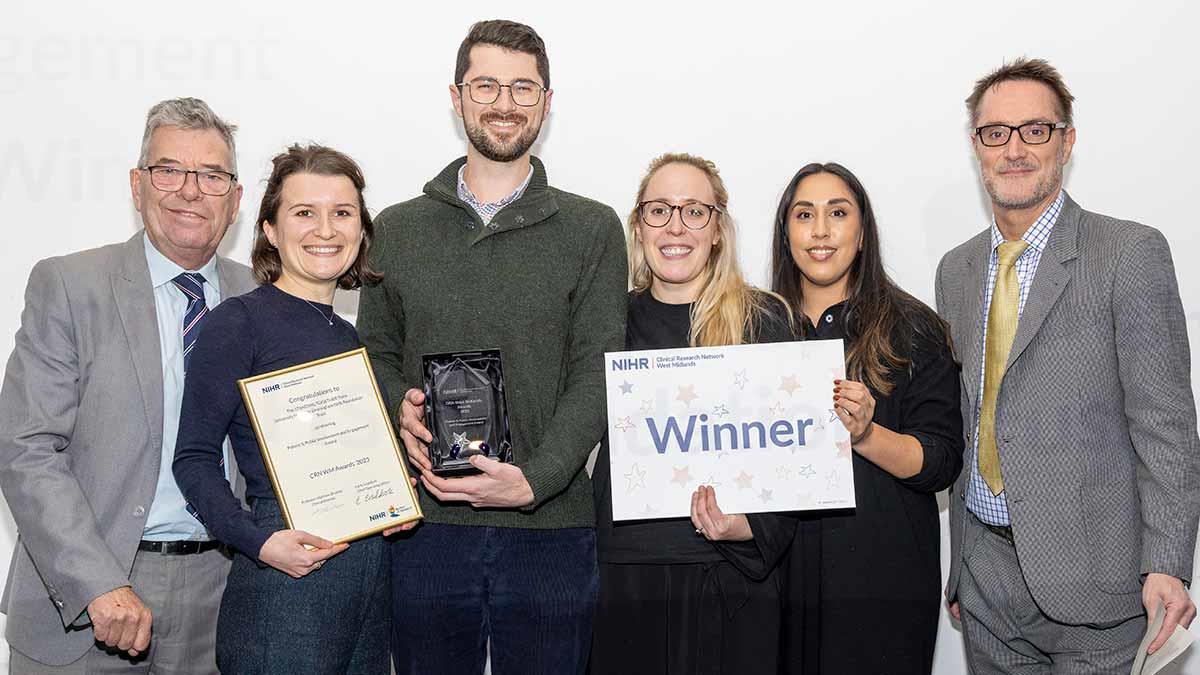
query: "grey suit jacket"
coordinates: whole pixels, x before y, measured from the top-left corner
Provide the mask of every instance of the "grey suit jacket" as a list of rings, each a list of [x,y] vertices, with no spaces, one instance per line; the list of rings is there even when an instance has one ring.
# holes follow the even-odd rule
[[[97,596],[129,583],[132,564],[156,488],[161,456],[163,406],[161,357],[155,305],[141,231],[126,242],[40,261],[31,271],[20,325],[0,390],[0,484],[20,533],[0,607],[8,615],[6,638],[21,653],[54,666],[74,662],[94,643],[85,606]],[[239,295],[255,288],[247,267],[222,258],[216,263],[222,297]],[[241,476],[232,465],[230,476]]]
[[[1071,624],[1116,622],[1143,613],[1140,597],[1142,574],[1158,572],[1190,580],[1200,510],[1200,450],[1192,392],[1186,324],[1168,244],[1156,229],[1084,211],[1068,195],[1039,263],[1018,327],[998,396],[996,433],[1016,548],[1024,577],[1039,607],[1053,619]],[[982,307],[990,255],[990,233],[986,230],[945,255],[938,267],[936,289],[938,310],[949,323],[962,364],[962,409],[968,450],[975,427],[983,344]],[[965,495],[971,467],[967,465],[950,493],[951,567],[947,596],[955,598],[964,555],[975,542],[964,542]]]

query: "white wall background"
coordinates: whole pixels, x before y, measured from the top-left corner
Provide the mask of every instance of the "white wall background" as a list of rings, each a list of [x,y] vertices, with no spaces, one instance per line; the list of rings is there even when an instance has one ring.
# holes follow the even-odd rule
[[[931,303],[934,268],[942,253],[986,226],[990,218],[968,143],[963,102],[975,78],[1013,56],[1044,56],[1060,67],[1077,98],[1078,141],[1067,179],[1068,190],[1087,208],[1157,226],[1171,242],[1196,362],[1200,337],[1200,237],[1195,226],[1200,92],[1197,4],[1181,0],[1128,3],[1016,2],[977,4],[940,0],[879,3],[563,3],[541,0],[518,3],[400,3],[387,7],[349,2],[95,3],[48,0],[6,0],[0,11],[0,211],[4,226],[0,275],[0,353],[10,353],[28,273],[37,259],[128,238],[140,226],[128,195],[127,170],[136,162],[145,110],[160,98],[202,96],[222,115],[242,126],[237,142],[245,193],[241,218],[226,237],[222,253],[245,261],[270,156],[294,140],[317,140],[348,152],[365,166],[372,210],[417,194],[426,180],[464,150],[464,138],[447,100],[457,45],[475,19],[505,17],[529,22],[544,36],[550,50],[554,108],[538,149],[554,185],[602,200],[624,214],[648,159],[668,149],[698,153],[717,161],[731,190],[731,209],[741,224],[741,260],[750,279],[766,284],[772,212],[791,173],[810,160],[837,160],[857,172],[871,194],[882,227],[885,259],[899,284]],[[942,620],[935,672],[965,673],[960,631]],[[0,502],[0,574],[5,574],[16,531],[5,505]],[[1193,652],[1178,672],[1200,673],[1200,659]],[[338,309],[353,315],[357,298],[343,293]]]

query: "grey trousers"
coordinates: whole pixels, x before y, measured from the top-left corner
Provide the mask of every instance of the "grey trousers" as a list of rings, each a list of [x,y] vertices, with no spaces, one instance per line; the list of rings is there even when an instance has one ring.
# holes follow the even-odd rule
[[[231,561],[220,549],[192,555],[166,555],[144,552],[136,553],[131,576],[132,588],[153,613],[152,636],[149,650],[135,659],[98,646],[67,666],[49,666],[35,661],[15,650],[10,648],[10,672],[14,675],[85,675],[151,673],[158,675],[206,675],[216,673],[215,640],[218,609]]]
[[[1058,623],[1039,610],[1025,582],[1014,547],[1001,537],[985,528],[969,513],[964,538],[964,566],[959,583],[958,594],[968,664],[973,675],[1067,675],[1126,674],[1130,671],[1137,647],[1146,628],[1146,616],[1135,617],[1111,627],[1102,628]]]

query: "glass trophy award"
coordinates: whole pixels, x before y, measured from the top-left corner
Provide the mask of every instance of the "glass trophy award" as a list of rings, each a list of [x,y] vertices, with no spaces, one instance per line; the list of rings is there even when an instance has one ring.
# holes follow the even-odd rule
[[[468,459],[474,455],[482,455],[504,462],[512,462],[512,445],[508,423],[504,382],[499,349],[423,355],[422,368],[424,384],[426,425],[433,437],[429,450],[434,474],[445,476],[465,475],[479,473]]]

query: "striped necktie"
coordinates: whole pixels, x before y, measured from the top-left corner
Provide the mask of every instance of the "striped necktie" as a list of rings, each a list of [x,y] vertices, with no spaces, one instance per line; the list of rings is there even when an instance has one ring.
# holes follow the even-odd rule
[[[184,371],[187,372],[191,354],[195,345],[197,336],[204,319],[208,313],[203,288],[205,280],[201,273],[183,272],[171,281],[177,289],[184,294],[189,303],[184,317],[182,330],[184,357]]]

